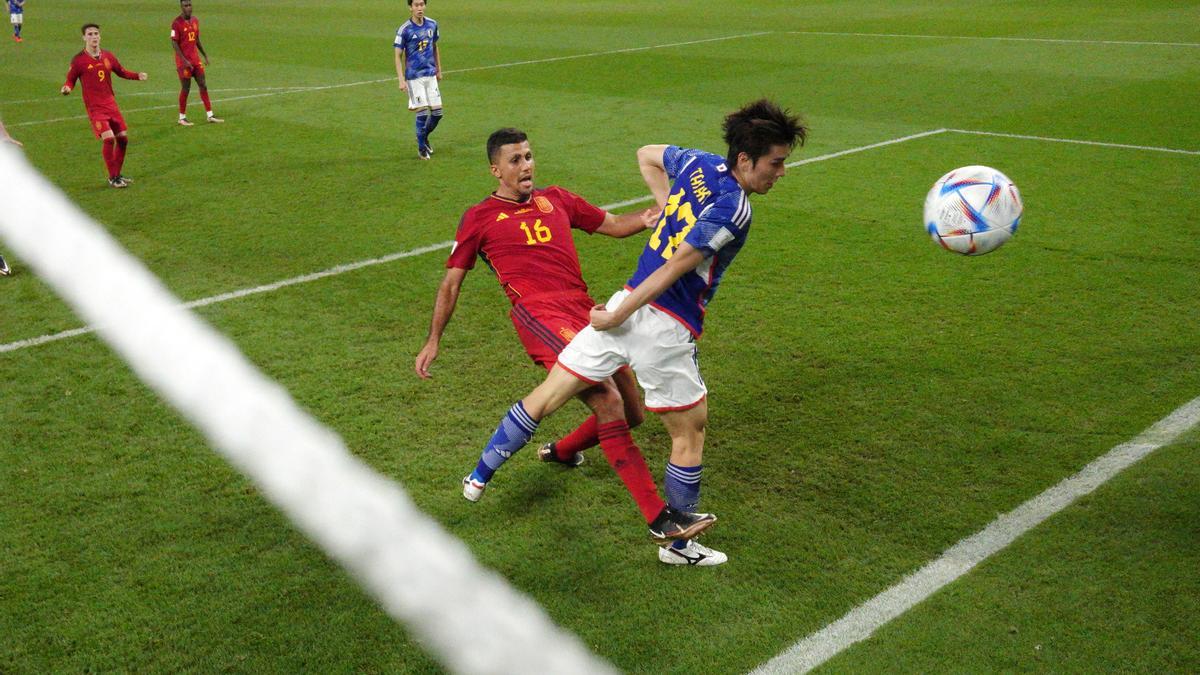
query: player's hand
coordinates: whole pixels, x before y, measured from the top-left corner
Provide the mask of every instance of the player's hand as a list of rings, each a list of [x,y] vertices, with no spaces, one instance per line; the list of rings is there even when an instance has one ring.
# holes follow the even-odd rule
[[[659,219],[662,213],[662,208],[650,207],[641,213],[641,218],[645,229],[650,229],[656,227]]]
[[[605,331],[620,325],[624,322],[618,319],[615,313],[607,310],[605,305],[601,304],[596,304],[590,311],[590,323],[592,327],[599,331]]]
[[[442,73],[440,71],[435,74],[435,76],[437,81],[442,81],[443,77]]]
[[[71,88],[65,85],[61,87],[60,93],[65,96],[66,95],[67,95],[71,92]]]
[[[148,73],[144,72],[139,72],[138,74],[138,78],[140,81],[144,81],[148,80]]]
[[[429,372],[429,368],[437,357],[438,353],[438,346],[428,342],[419,353],[415,360],[414,370],[419,377],[423,379],[430,379],[431,375]]]
[[[210,65],[210,61],[208,57],[206,56],[205,55],[203,62],[206,67]]]
[[[401,79],[399,82],[399,87],[400,91],[407,92],[407,85],[405,80]]]

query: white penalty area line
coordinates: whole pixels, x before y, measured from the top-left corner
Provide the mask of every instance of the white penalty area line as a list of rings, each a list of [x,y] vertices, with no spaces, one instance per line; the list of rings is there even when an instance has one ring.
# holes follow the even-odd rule
[[[998,518],[980,532],[957,543],[938,558],[819,631],[805,638],[754,671],[755,675],[782,673],[805,673],[819,666],[848,647],[869,637],[878,629],[962,576],[984,560],[1008,546],[1016,539],[1158,449],[1173,442],[1200,422],[1200,396],[1188,402],[1129,441],[1115,447],[1075,474]]]
[[[452,240],[367,260],[340,265],[325,270],[254,287],[235,291],[187,302],[183,306],[187,308],[198,308],[226,301],[278,290],[286,287],[318,280],[359,269],[449,248],[453,245]],[[10,352],[96,332],[96,326],[87,326],[0,345],[0,353]],[[835,158],[872,149],[883,147],[940,133],[945,133],[946,129],[937,129],[823,155],[790,163],[786,166],[791,167]],[[609,211],[653,200],[652,194],[604,205],[599,208]]]
[[[818,31],[787,31],[788,34],[822,36],[924,39],[959,40],[970,40],[1064,44],[1133,46],[1162,46],[1196,48],[1200,47],[1200,43],[1180,42],[1101,40],[999,36],[977,36],[885,33]]]
[[[772,31],[764,31],[679,42],[568,55],[456,69],[445,70],[443,74],[456,74],[555,62],[645,51],[764,36]],[[299,86],[263,93],[215,99],[214,103],[220,103],[299,93],[309,93],[396,81],[396,77],[388,77],[337,84],[317,86]],[[54,123],[73,120],[87,119],[86,115],[71,116],[9,124],[10,128]],[[177,103],[132,109],[124,112],[128,114],[176,108]]]
[[[1076,139],[1070,139],[1018,134],[957,129],[945,129],[949,132],[973,135],[987,136],[1060,143],[1087,145],[1093,146],[1158,152],[1189,155],[1200,155],[1200,151],[1163,147],[1126,144]]]

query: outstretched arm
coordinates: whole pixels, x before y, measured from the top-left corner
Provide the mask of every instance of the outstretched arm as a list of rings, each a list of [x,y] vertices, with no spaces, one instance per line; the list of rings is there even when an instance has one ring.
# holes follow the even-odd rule
[[[664,165],[663,158],[667,145],[647,145],[637,150],[637,158],[640,171],[647,185],[650,189],[660,209],[665,207],[670,189],[670,182]]]
[[[430,378],[429,368],[437,357],[443,332],[454,312],[462,284],[468,270],[460,268],[448,268],[437,292],[428,336],[425,344],[416,357],[414,369],[418,376],[424,379]]]
[[[639,212],[634,212],[618,215],[607,212],[603,223],[595,232],[616,238],[624,238],[638,233],[655,226],[661,213],[661,209],[652,208]]]
[[[604,305],[597,305],[590,311],[591,325],[597,330],[607,330],[623,324],[633,312],[655,299],[684,274],[695,269],[704,258],[703,253],[685,241],[679,247],[670,259],[648,277],[622,301],[618,308],[610,312],[605,309]]]

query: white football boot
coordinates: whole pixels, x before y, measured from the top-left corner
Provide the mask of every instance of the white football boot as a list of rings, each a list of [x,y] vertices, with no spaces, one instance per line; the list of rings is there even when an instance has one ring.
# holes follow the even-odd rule
[[[670,545],[659,547],[658,552],[658,557],[661,562],[674,565],[704,566],[716,566],[724,563],[729,559],[725,553],[711,549],[694,540],[689,540],[683,549],[674,549]]]
[[[483,483],[473,480],[469,474],[462,479],[463,493],[464,498],[472,502],[479,502],[486,487],[486,483]]]

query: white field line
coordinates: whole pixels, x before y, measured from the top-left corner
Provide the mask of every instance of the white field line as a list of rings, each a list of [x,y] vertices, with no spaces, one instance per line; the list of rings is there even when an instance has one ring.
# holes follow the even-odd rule
[[[195,426],[218,453],[246,477],[315,544],[347,570],[391,617],[405,624],[420,646],[434,654],[449,671],[464,673],[613,673],[611,666],[593,654],[577,636],[558,628],[539,605],[475,560],[468,547],[418,508],[405,491],[352,454],[337,435],[301,409],[285,389],[255,368],[231,341],[182,306],[142,264],[27,163],[16,149],[8,145],[0,146],[0,203],[0,235],[79,315],[100,325],[100,335],[140,378]]]
[[[453,74],[521,66],[636,52],[755,37],[769,34],[772,31],[764,31],[688,41],[577,54],[456,69],[445,70],[444,74]],[[220,103],[296,93],[307,93],[365,85],[396,81],[395,76],[389,77],[338,84],[297,88],[279,91],[217,99],[213,103]],[[72,120],[87,119],[86,115],[72,116],[22,122],[7,125],[11,127],[18,127],[53,123]],[[176,108],[178,103],[133,109],[122,112],[126,114]]]
[[[1113,448],[1075,474],[998,518],[981,531],[960,541],[936,559],[873,598],[853,609],[840,619],[803,639],[753,672],[757,675],[808,672],[855,643],[867,639],[878,629],[969,571],[981,562],[1006,547],[1019,537],[1161,447],[1168,445],[1200,422],[1200,397],[1188,402],[1129,441]]]
[[[1137,145],[1050,137],[994,132],[957,129],[945,129],[949,132],[964,134],[987,136],[1060,143],[1075,144],[1113,148],[1191,155],[1200,155],[1200,151],[1162,147]]]
[[[273,291],[293,285],[309,282],[367,267],[448,248],[454,243],[448,241],[361,261],[339,265],[325,270],[258,286],[191,301],[182,306],[189,308],[195,308],[244,297]],[[96,330],[96,326],[86,326],[57,333],[0,344],[0,354],[92,333]],[[904,142],[944,132],[944,128],[911,135],[789,163],[789,167],[831,159],[854,153]],[[603,210],[610,211],[632,205],[653,200],[651,194],[601,206]]]
[[[855,32],[811,31],[787,31],[788,34],[826,36],[925,39],[1001,41],[1016,42],[1031,42],[1061,44],[1137,46],[1162,46],[1196,48],[1200,47],[1200,43],[1180,42],[1101,40],[1046,38],[993,36],[967,36],[945,35],[876,33]]]

